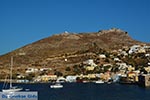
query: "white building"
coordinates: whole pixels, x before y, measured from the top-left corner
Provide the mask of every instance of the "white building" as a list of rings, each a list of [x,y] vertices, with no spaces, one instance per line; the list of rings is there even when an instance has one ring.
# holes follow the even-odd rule
[[[64,77],[60,77],[58,78],[57,78],[56,82],[62,83],[66,82],[66,79]]]
[[[52,68],[40,68],[40,71],[45,71],[52,70]]]
[[[67,82],[76,82],[77,76],[67,76],[66,79]]]
[[[118,58],[114,58],[114,61],[119,61],[117,62],[122,61]]]
[[[83,62],[83,63],[91,66],[96,67],[98,65],[95,64],[93,59],[89,59],[89,60]]]
[[[132,45],[134,46],[130,47],[129,54],[135,53],[139,51],[137,50],[139,50],[141,46],[139,45]]]
[[[33,73],[38,72],[38,69],[36,68],[28,68],[26,71],[26,73]]]
[[[106,55],[102,54],[99,54],[99,58],[104,59],[106,58]]]
[[[127,68],[129,66],[125,63],[116,63],[117,66],[118,64],[120,71],[122,69],[123,70]]]

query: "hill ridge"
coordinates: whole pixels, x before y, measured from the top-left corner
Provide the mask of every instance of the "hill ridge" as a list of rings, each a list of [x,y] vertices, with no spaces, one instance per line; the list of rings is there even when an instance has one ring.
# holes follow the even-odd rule
[[[95,53],[100,51],[101,50],[111,51],[112,50],[117,50],[125,46],[129,47],[135,44],[143,44],[143,42],[141,42],[134,40],[129,36],[127,32],[120,29],[114,28],[107,30],[101,30],[97,32],[81,33],[74,33],[64,32],[60,34],[56,34],[51,36],[37,41],[22,47],[0,57],[0,65],[3,67],[5,67],[9,65],[10,56],[15,56],[16,64],[16,66],[24,66],[22,67],[29,66],[35,66],[33,65],[39,66],[43,66],[44,62],[47,66],[69,66],[69,64],[73,65],[73,64],[82,62],[84,60],[90,58],[90,56],[86,57],[85,56],[79,57],[81,59],[73,59],[68,63],[64,62],[64,58],[68,56],[69,57],[71,57],[71,55],[80,55],[90,53]],[[52,58],[59,58],[60,56],[60,59],[55,61],[48,61],[45,59]],[[58,63],[59,61],[59,65]]]

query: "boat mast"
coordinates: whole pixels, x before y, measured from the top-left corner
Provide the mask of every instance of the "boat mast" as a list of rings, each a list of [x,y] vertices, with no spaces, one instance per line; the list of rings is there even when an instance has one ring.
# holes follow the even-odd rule
[[[11,56],[11,63],[10,68],[11,66],[10,71],[10,89],[12,86],[12,73],[13,61],[13,56]]]

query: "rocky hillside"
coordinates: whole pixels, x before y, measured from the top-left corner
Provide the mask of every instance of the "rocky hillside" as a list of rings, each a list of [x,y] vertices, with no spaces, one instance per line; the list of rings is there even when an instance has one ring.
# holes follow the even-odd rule
[[[117,29],[113,28],[115,29],[106,30],[102,30],[97,32],[89,33],[71,33],[65,32],[61,34],[57,34],[50,37],[45,38],[38,41],[25,46],[18,49],[2,56],[0,58],[0,64],[1,68],[5,68],[9,66],[10,58],[10,56],[14,56],[14,66],[19,67],[25,68],[28,67],[51,67],[56,68],[63,69],[67,66],[73,66],[73,65],[81,63],[81,62],[94,56],[94,54],[101,52],[105,51],[104,50],[108,51],[113,50],[118,50],[118,49],[123,47],[124,46],[130,46],[136,44],[141,44],[141,42],[134,40],[129,36],[127,32]]]

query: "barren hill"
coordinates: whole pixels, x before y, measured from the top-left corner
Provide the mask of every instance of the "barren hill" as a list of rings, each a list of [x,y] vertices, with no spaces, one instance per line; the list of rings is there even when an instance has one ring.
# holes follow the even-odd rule
[[[113,50],[118,50],[118,49],[123,47],[124,46],[130,46],[135,44],[139,44],[143,42],[141,42],[134,40],[129,36],[127,32],[123,31],[122,30],[113,28],[114,29],[106,30],[102,30],[97,32],[89,33],[71,33],[65,32],[61,34],[57,34],[50,37],[45,38],[38,41],[25,46],[18,49],[2,56],[0,58],[0,66],[3,67],[7,67],[9,64],[10,60],[10,56],[14,56],[15,64],[15,66],[22,67],[28,67],[32,66],[37,67],[41,67],[45,66],[50,67],[58,67],[62,69],[67,66],[72,66],[92,57],[93,55],[92,53],[96,54],[100,51],[104,50],[108,51]]]

